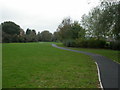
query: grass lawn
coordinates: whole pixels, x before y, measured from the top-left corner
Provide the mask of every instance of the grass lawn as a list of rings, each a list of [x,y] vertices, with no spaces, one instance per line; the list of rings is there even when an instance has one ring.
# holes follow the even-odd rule
[[[51,43],[11,43],[9,44],[3,44],[3,65],[3,69],[2,80],[3,78],[2,87],[5,88],[66,88],[64,87],[71,88],[79,87],[82,88],[98,88],[99,86],[97,71],[96,66],[94,62],[90,57],[83,54],[73,52],[59,49],[56,48],[51,46]]]
[[[120,63],[120,60],[118,56],[120,55],[120,51],[113,50],[105,49],[100,49],[86,48],[76,48],[66,47],[67,48],[68,48],[81,51],[89,52],[102,55],[107,57],[107,58],[111,59],[116,62]],[[65,47],[62,43],[57,43],[57,45],[61,47]]]

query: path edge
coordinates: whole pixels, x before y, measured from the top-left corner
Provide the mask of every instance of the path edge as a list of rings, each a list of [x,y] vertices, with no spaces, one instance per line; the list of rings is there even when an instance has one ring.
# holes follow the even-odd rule
[[[97,69],[99,82],[100,84],[100,88],[103,90],[103,87],[100,76],[100,72],[97,62],[95,62]]]

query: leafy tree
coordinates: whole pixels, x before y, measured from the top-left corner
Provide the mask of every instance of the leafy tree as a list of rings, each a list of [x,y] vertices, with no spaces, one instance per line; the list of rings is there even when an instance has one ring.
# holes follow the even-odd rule
[[[82,24],[82,28],[83,26],[85,30],[86,28],[86,37],[91,37],[96,39],[92,40],[93,41],[97,39],[101,42],[100,43],[104,42],[104,40],[111,42],[110,45],[111,43],[110,47],[112,46],[115,50],[116,48],[114,47],[117,47],[117,49],[120,48],[119,45],[120,47],[119,42],[120,44],[120,29],[119,31],[120,25],[120,1],[115,1],[111,2],[107,0],[103,0],[105,1],[102,1],[100,5],[94,8],[90,11],[88,15],[83,15],[82,18],[81,22]],[[104,47],[103,45],[102,47]]]
[[[6,32],[2,32],[2,42],[9,43],[12,41],[11,35],[9,34],[4,33]]]
[[[82,21],[82,27],[83,25],[86,30],[87,36],[90,37],[96,37],[98,39],[105,37],[103,35],[103,31],[105,33],[101,28],[101,24],[99,23],[100,19],[99,19],[101,14],[101,10],[97,7],[95,8],[90,12],[89,13],[88,15],[84,15],[83,14],[82,19],[81,23]]]
[[[118,25],[118,21],[120,16],[119,7],[120,9],[120,2],[115,2],[103,1],[100,6],[102,9],[101,8],[102,12],[100,20],[100,22],[102,26],[101,26],[104,31],[106,31],[106,36],[111,37],[116,40],[117,38],[118,40],[119,33],[120,33],[117,27],[120,25],[119,23]]]
[[[46,31],[42,31],[41,34],[41,40],[44,41],[52,41],[52,33],[48,32],[50,31],[44,30]]]
[[[19,40],[20,29],[21,29],[19,25],[15,24],[16,23],[9,21],[7,21],[1,24],[2,26],[2,42],[18,42],[19,41],[18,38]]]
[[[59,40],[62,41],[70,40],[74,40],[79,37],[84,37],[85,33],[85,31],[80,25],[77,20],[76,22],[75,20],[72,24],[72,20],[69,18],[65,18],[62,22],[58,27],[56,34]],[[80,35],[81,31],[83,35],[80,36]],[[83,32],[84,32],[84,33],[83,34]]]
[[[54,34],[57,39],[61,41],[62,41],[65,46],[76,46],[76,39],[79,38],[85,38],[85,31],[80,25],[77,20],[76,22],[75,20],[72,24],[72,20],[70,18],[67,18],[63,19],[62,23],[59,25],[57,30]]]
[[[31,31],[32,30],[28,28],[26,31],[26,35],[30,35]]]
[[[37,37],[36,32],[35,30],[27,29],[26,32],[26,41],[29,42],[36,42],[37,41]]]
[[[58,26],[57,31],[58,32],[60,41],[62,41],[66,39],[70,39],[72,34],[70,31],[71,29],[71,24],[72,20],[68,17],[64,19],[63,19],[61,24]]]
[[[110,37],[112,37],[114,39],[118,39],[120,35],[119,36],[120,32],[120,31],[118,27],[120,26],[120,23],[118,22],[120,19],[119,20],[120,14],[119,10],[120,6],[120,2],[112,2],[103,1],[100,5],[94,8],[90,11],[88,15],[83,15],[82,18],[82,25],[86,30],[87,36],[92,37],[96,37],[98,39],[106,39]]]
[[[80,25],[78,22],[79,21],[74,21],[74,24],[73,22],[71,26],[72,38],[75,39],[80,38],[84,38],[85,36],[85,31]]]
[[[14,23],[15,22],[8,21],[3,23],[2,24],[2,31],[6,33],[7,34],[14,35],[15,34],[19,35],[20,33],[20,26]]]
[[[43,40],[41,38],[41,34],[42,33],[38,32],[37,37],[38,41],[39,41]]]
[[[54,32],[53,37],[53,41],[56,41],[54,42],[60,41],[59,37],[60,39],[58,32]]]
[[[32,37],[32,41],[36,42],[37,41],[37,37],[36,32],[35,30],[32,30],[30,36]]]

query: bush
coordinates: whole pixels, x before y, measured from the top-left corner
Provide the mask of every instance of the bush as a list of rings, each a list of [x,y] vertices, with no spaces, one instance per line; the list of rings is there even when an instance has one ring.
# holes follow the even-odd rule
[[[77,39],[76,40],[76,45],[77,47],[81,47],[88,48],[86,47],[91,48],[104,48],[106,43],[106,41],[102,40],[96,40],[92,38],[93,39],[87,39],[89,40],[79,38]]]
[[[113,41],[115,42],[110,42],[110,49],[119,50],[120,50],[120,41]]]
[[[87,39],[89,40],[85,39],[79,38],[75,40],[68,39],[70,40],[64,40],[63,43],[65,46],[70,47],[77,47],[90,48],[105,48],[106,42],[105,40],[96,40],[92,38],[93,39]]]
[[[64,40],[63,43],[65,46],[70,47],[75,47],[76,45],[75,40],[68,39],[70,40]]]
[[[120,50],[120,41],[107,42],[104,40],[98,40],[93,38],[89,39],[87,39],[77,38],[76,40],[68,39],[69,40],[64,40],[63,43],[65,46],[70,47],[77,47],[90,48],[105,48],[117,50]]]
[[[76,42],[76,47],[86,47],[84,48],[88,47],[88,43],[87,40],[80,38],[76,39],[76,40],[75,44]]]
[[[106,41],[104,40],[97,40],[91,39],[89,40],[88,41],[88,47],[93,48],[104,48],[106,43]]]

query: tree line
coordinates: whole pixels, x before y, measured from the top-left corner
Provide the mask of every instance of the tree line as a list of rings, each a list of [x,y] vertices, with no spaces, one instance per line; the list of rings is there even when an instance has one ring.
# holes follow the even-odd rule
[[[73,21],[69,18],[65,18],[58,27],[55,33],[54,33],[56,38],[62,42],[65,46],[76,47],[96,48],[102,48],[119,49],[120,51],[120,1],[113,2],[107,1],[105,1],[105,0],[101,2],[101,4],[92,9],[88,14],[85,14],[83,15],[81,20],[79,24],[77,21],[71,22]]]
[[[32,29],[29,29],[29,27],[26,31],[26,32],[18,25],[11,21],[7,21],[1,24],[2,26],[2,42],[4,43],[19,42],[33,42],[44,41],[48,42],[53,41],[53,37],[52,33],[48,32],[50,31],[45,30],[40,33],[41,32],[36,33],[36,30]]]

